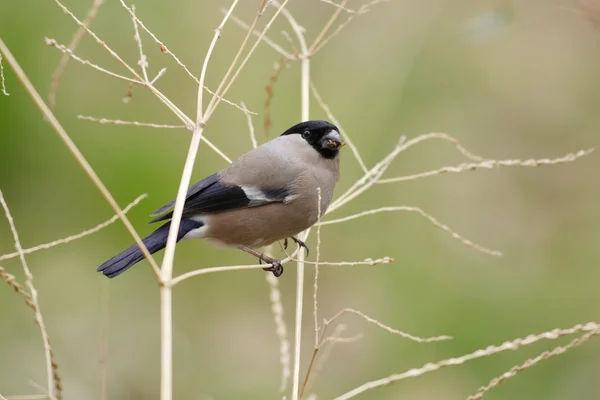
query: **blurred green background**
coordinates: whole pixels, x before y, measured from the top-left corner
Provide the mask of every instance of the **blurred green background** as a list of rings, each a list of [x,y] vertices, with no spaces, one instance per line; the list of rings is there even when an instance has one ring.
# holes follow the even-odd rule
[[[419,206],[466,237],[505,254],[498,259],[467,248],[414,213],[380,214],[323,229],[322,260],[335,261],[393,256],[393,265],[321,268],[320,313],[324,318],[345,307],[356,308],[396,328],[421,336],[453,335],[454,341],[418,345],[385,332],[353,316],[344,317],[348,334],[365,333],[358,343],[337,346],[312,387],[320,399],[332,398],[364,382],[536,332],[599,319],[600,161],[597,152],[572,164],[539,168],[514,168],[453,174],[374,188],[332,215],[332,219],[375,207],[401,205]],[[386,2],[357,18],[312,60],[312,79],[371,167],[390,151],[400,136],[442,131],[456,136],[468,149],[487,158],[555,157],[599,144],[600,117],[600,33],[589,20],[595,16],[572,1],[459,1],[426,0]],[[95,235],[28,256],[68,399],[158,399],[159,382],[159,301],[157,285],[146,262],[113,281],[95,272],[96,266],[132,243],[122,224],[117,223]],[[174,384],[176,399],[277,399],[280,379],[279,350],[264,272],[255,270],[202,276],[182,283],[174,291]],[[132,102],[123,104],[128,85],[71,60],[59,88],[56,115],[121,205],[146,192],[150,196],[128,215],[141,234],[150,233],[147,215],[175,195],[190,137],[188,131],[102,125],[76,119],[77,115],[178,124],[173,115],[144,88],[135,87]],[[24,248],[83,231],[111,217],[112,211],[34,105],[4,61],[8,97],[0,96],[0,187],[12,211]],[[51,1],[0,1],[0,35],[44,97],[61,54],[43,43],[47,36],[67,45],[77,26]],[[593,341],[521,374],[488,394],[487,399],[599,399],[600,343]],[[28,381],[45,384],[42,342],[30,311],[8,286],[0,283],[0,392],[3,396],[36,392]],[[512,366],[570,339],[561,339],[452,367],[363,394],[360,399],[463,399]],[[226,1],[146,1],[136,4],[141,19],[197,74]],[[266,85],[280,56],[262,44],[226,97],[260,113],[253,118],[259,139],[263,137],[262,119]],[[196,84],[144,34],[151,74],[168,67],[157,86],[191,116],[195,115]],[[116,0],[107,0],[93,24],[94,31],[132,65],[139,59],[129,16]],[[251,148],[244,114],[222,103],[205,133],[232,158]],[[402,154],[389,169],[388,178],[465,161],[449,143],[429,141]],[[254,262],[248,255],[196,241],[177,247],[176,274],[198,268]],[[284,70],[275,89],[272,135],[299,121],[299,64]],[[228,23],[209,66],[208,85],[214,90],[246,32]],[[333,11],[333,6],[312,0],[291,2],[289,7],[312,41]],[[75,53],[125,75],[126,71],[88,36]],[[280,281],[288,328],[292,332],[296,269],[290,264]],[[194,182],[225,166],[222,160],[202,144],[194,172]],[[338,195],[360,177],[360,169],[346,148]],[[306,302],[302,375],[310,356],[313,338],[312,309]],[[5,217],[0,217],[0,255],[15,251]],[[292,51],[282,31],[293,33],[284,19],[272,27],[270,37]],[[245,1],[235,13],[247,22],[253,18],[258,1]],[[65,5],[82,18],[92,2],[69,0]],[[23,281],[17,258],[0,264]],[[326,117],[313,101],[311,118]],[[355,9],[363,3],[353,0],[347,5]],[[313,298],[309,282],[304,295]]]

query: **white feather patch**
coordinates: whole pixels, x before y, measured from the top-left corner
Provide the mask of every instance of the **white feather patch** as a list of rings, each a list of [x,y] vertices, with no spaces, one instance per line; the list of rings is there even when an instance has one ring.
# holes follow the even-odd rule
[[[241,186],[241,188],[244,192],[247,198],[252,201],[263,201],[267,202],[271,200],[263,191],[258,188],[250,186]]]

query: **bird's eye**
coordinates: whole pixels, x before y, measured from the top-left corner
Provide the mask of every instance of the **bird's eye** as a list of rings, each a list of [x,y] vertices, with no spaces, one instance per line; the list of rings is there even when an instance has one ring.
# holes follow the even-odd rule
[[[305,130],[302,134],[302,137],[306,139],[310,137],[311,136],[311,132],[309,130]]]

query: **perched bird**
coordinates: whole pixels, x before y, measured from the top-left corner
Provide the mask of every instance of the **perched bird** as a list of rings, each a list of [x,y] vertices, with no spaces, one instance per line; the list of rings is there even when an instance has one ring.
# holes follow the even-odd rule
[[[279,240],[291,238],[299,245],[308,249],[295,235],[313,225],[318,219],[318,187],[321,194],[320,210],[323,215],[331,201],[335,184],[339,177],[339,148],[343,145],[337,127],[327,121],[313,120],[295,125],[276,138],[246,153],[222,170],[189,187],[176,240],[203,238],[215,245],[236,247],[257,257],[272,266],[264,269],[279,277],[283,272],[282,262],[266,256],[255,250]],[[138,245],[134,245],[104,263],[97,269],[110,278],[117,276],[144,258]],[[165,248],[171,222],[169,221],[142,240],[151,254]],[[150,222],[171,220],[174,199],[150,215],[156,218]]]

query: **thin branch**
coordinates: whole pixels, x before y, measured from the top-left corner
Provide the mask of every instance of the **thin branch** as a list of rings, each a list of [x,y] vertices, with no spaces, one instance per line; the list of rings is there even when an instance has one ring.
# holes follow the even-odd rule
[[[487,385],[480,388],[475,394],[468,397],[467,400],[481,400],[485,394],[505,381],[513,377],[518,373],[528,368],[530,368],[536,365],[540,362],[546,360],[555,356],[563,354],[571,348],[581,345],[592,337],[600,334],[600,330],[595,330],[586,333],[580,337],[573,340],[565,346],[559,346],[550,351],[546,351],[535,357],[529,359],[522,364],[514,367],[499,377],[494,379]]]
[[[35,313],[37,310],[32,298],[30,294],[26,290],[26,289],[17,282],[15,276],[7,272],[4,268],[0,266],[0,277],[17,293],[23,298],[27,306],[32,309]]]
[[[322,99],[317,90],[313,82],[311,82],[311,88],[313,95],[321,107],[325,112],[332,123],[337,126],[340,131],[340,134],[342,134],[344,141],[350,148],[360,166],[364,173],[368,173],[368,169],[359,153],[357,148],[352,141],[349,136],[346,132],[341,126],[339,122],[335,117],[327,105]]]
[[[312,368],[318,352],[319,338],[318,307],[318,287],[319,265],[320,258],[321,236],[321,225],[317,224],[317,237],[316,254],[315,271],[313,289],[313,312],[315,336],[315,344],[311,358],[299,395],[299,399],[302,400],[303,396],[305,392]],[[320,186],[317,189],[317,195],[318,223],[322,215],[321,208],[321,203],[322,199]]]
[[[99,118],[88,116],[78,115],[77,118],[81,120],[85,120],[95,122],[102,124],[127,125],[142,127],[147,127],[169,129],[188,129],[188,127],[184,125],[169,125],[150,123],[134,121],[115,120],[103,118]]]
[[[219,86],[221,88],[226,80],[231,76],[227,84],[220,93],[218,88],[215,92],[216,94],[211,101],[203,118],[205,122],[208,120],[224,96],[235,81],[253,53],[260,43],[272,24],[284,8],[289,0],[284,0],[282,4],[267,23],[254,44],[250,49],[244,59],[243,59],[235,73],[231,75],[231,72],[241,53],[260,16],[262,15],[258,13],[256,18],[238,53],[235,57],[230,67]],[[262,0],[264,5],[266,0]]]
[[[292,381],[292,400],[298,400],[299,396],[300,365],[302,330],[302,318],[304,285],[305,263],[304,265],[305,255],[303,251],[298,254],[297,265],[296,298],[295,321],[294,362]],[[278,10],[283,10],[283,15],[287,19],[298,38],[301,52],[301,78],[300,82],[301,110],[301,121],[305,121],[309,120],[310,110],[309,84],[310,82],[310,59],[308,56],[308,49],[304,34],[304,30],[296,21],[290,12],[283,8],[287,1],[284,1]],[[308,236],[309,232],[307,229],[302,237],[304,242]]]
[[[314,384],[319,374],[323,368],[326,362],[329,358],[337,342],[331,341],[329,346],[325,346],[321,352],[320,350],[320,356],[316,359],[316,363],[311,374],[312,378],[306,390],[310,390],[310,389]],[[335,328],[333,334],[329,337],[336,338],[340,338],[342,333],[348,328],[345,324],[338,324]]]
[[[0,53],[0,88],[2,92],[5,96],[9,96],[10,95],[7,91],[6,89],[4,71],[2,61],[2,53]]]
[[[368,265],[372,266],[382,264],[388,264],[394,261],[394,259],[389,257],[383,257],[383,258],[372,260],[374,259],[368,258],[362,261],[354,261],[348,262],[344,261],[340,262],[324,262],[322,261],[318,263],[321,266],[349,266],[364,265]],[[305,264],[310,264],[314,265],[317,264],[316,262],[304,261]],[[317,229],[319,226],[317,224]],[[298,260],[292,259],[294,261]]]
[[[488,356],[509,350],[515,350],[523,346],[526,346],[542,340],[554,340],[564,336],[582,332],[600,331],[600,325],[594,322],[591,322],[584,325],[580,324],[568,329],[556,329],[538,334],[533,334],[523,338],[518,338],[511,341],[507,341],[500,345],[491,345],[487,347],[459,357],[446,359],[435,363],[428,363],[419,368],[414,368],[407,371],[384,378],[368,382],[342,395],[335,398],[334,400],[347,400],[367,391],[383,386],[391,384],[400,380],[416,377],[448,366],[460,365],[471,360]]]
[[[265,35],[262,40],[274,50],[281,55],[287,60],[294,60],[298,58],[284,49],[274,41]],[[232,15],[231,18],[232,22],[233,22],[242,28],[246,30],[250,30],[250,25],[249,25],[241,19],[234,15]],[[253,33],[254,36],[259,37],[261,32],[257,30],[254,30]],[[221,9],[221,12],[225,13],[226,11],[225,9]]]
[[[371,168],[363,177],[359,179],[330,205],[327,211],[328,214],[336,210],[349,202],[371,187],[381,176],[405,147],[405,137],[401,137],[398,143],[391,153],[387,155],[384,159]]]
[[[242,107],[244,111],[244,113],[246,117],[249,130],[250,139],[252,144],[253,148],[256,148],[258,145],[255,134],[254,127],[251,116],[248,112],[246,105],[242,102],[241,103]]]
[[[100,45],[104,48],[121,64],[135,77],[140,81],[142,80],[141,76],[130,66],[114,51],[92,31],[89,28],[85,23],[81,21],[66,7],[58,0],[54,0],[57,5],[68,15]]]
[[[135,14],[132,9],[125,4],[124,0],[120,0],[121,4],[129,13],[132,17],[142,28],[159,46],[162,52],[171,56],[179,66],[181,66],[190,77],[198,84],[200,83],[199,79],[195,76],[177,56],[169,50],[169,48],[152,33],[145,25]],[[224,98],[219,98],[224,102],[241,110],[241,107],[237,104]],[[206,90],[210,95],[215,95],[215,92],[212,91],[207,87],[203,85],[204,90]],[[249,111],[251,114],[255,115],[256,113]],[[150,83],[154,83],[154,79],[153,81]]]
[[[335,22],[339,16],[342,10],[347,4],[348,0],[343,0],[339,8],[336,9],[331,17],[328,21],[324,26],[321,31],[317,36],[313,43],[308,50],[308,54],[313,55],[315,54],[315,50],[317,47],[323,40],[325,36],[331,27]]]
[[[316,48],[313,49],[312,54],[316,54],[324,47],[338,34],[354,19],[356,15],[360,15],[364,14],[369,11],[371,7],[377,4],[385,2],[390,0],[374,0],[362,6],[357,11],[353,12],[345,7],[341,7],[334,3],[329,3],[338,6],[338,9],[347,11],[350,14],[346,20],[342,23],[328,36],[320,39],[318,44],[315,40]],[[345,5],[345,2],[341,3]]]
[[[82,64],[87,65],[101,72],[119,79],[125,80],[131,83],[142,84],[144,83],[140,80],[132,79],[105,69],[87,60],[83,59],[78,56],[74,54],[72,50],[63,45],[58,43],[55,39],[47,38],[45,40],[46,45],[53,47],[57,49],[62,52],[65,56],[69,57],[81,63]]]
[[[23,254],[30,254],[37,251],[48,249],[61,244],[65,244],[77,240],[95,233],[115,222],[119,219],[119,215],[115,215],[108,220],[92,228],[71,236],[52,241],[52,242],[41,244],[34,247],[22,250]],[[139,196],[131,203],[122,210],[125,215],[129,211],[141,201],[147,197],[147,193]],[[13,258],[18,257],[20,253],[18,251],[0,256],[0,261],[2,261]]]
[[[158,276],[159,271],[156,263],[141,240],[141,239],[125,215],[112,195],[108,190],[67,133],[35,89],[18,63],[0,38],[0,52],[4,53],[6,58],[27,91],[43,114],[85,172],[122,221],[141,250],[143,254],[153,268],[154,273]]]
[[[321,225],[327,225],[345,222],[348,221],[365,216],[371,215],[382,212],[403,211],[414,212],[429,220],[431,224],[450,234],[455,239],[467,246],[475,249],[481,252],[495,256],[502,256],[501,252],[487,248],[477,244],[453,231],[451,228],[437,220],[436,218],[425,212],[421,208],[406,206],[397,206],[395,207],[384,207],[366,211],[342,218],[322,222]]]
[[[227,266],[222,266],[207,268],[203,268],[194,270],[180,275],[176,277],[171,280],[171,286],[174,286],[179,283],[183,281],[192,277],[207,274],[209,273],[224,272],[264,268],[266,266],[262,264],[253,264],[249,265]],[[292,254],[288,256],[284,259],[280,261],[282,265],[294,260],[294,257],[299,253],[300,249],[296,248]]]
[[[61,78],[65,70],[71,56],[67,53],[64,53],[60,60],[58,65],[51,78],[51,83],[48,98],[50,107],[54,108],[56,104],[56,95]],[[100,7],[102,6],[105,0],[94,0],[88,13],[82,23],[86,26],[90,26],[92,21],[96,16]],[[79,26],[73,36],[67,48],[72,52],[76,49],[80,41],[83,37],[85,33],[83,27]]]
[[[554,165],[572,162],[593,152],[594,148],[583,150],[574,153],[570,153],[562,157],[551,159],[546,158],[540,159],[535,159],[521,160],[517,159],[507,160],[487,160],[476,163],[463,163],[456,166],[448,166],[433,170],[406,176],[382,179],[378,180],[377,183],[381,184],[412,180],[437,175],[448,172],[457,173],[482,169],[493,169],[501,167],[511,167],[515,166],[526,167],[537,167],[547,165]]]
[[[38,299],[38,293],[33,283],[33,276],[26,261],[15,224],[7,204],[0,189],[0,203],[3,208],[13,236],[15,248],[19,254],[20,259],[25,275],[25,284],[29,291],[31,302],[27,304],[33,307],[35,321],[40,330],[44,347],[46,360],[47,380],[47,389],[51,399],[56,399],[60,400],[62,397],[62,385],[60,376],[58,372],[58,365],[55,358],[53,350],[50,344],[49,336],[42,315]],[[10,55],[7,56],[10,64]],[[25,298],[26,303],[28,298]],[[14,285],[11,286],[16,289]]]
[[[182,217],[183,209],[196,157],[208,116],[203,116],[203,90],[208,63],[224,25],[237,4],[239,0],[234,0],[228,12],[217,29],[207,52],[201,72],[198,87],[196,120],[190,145],[184,166],[175,202],[163,260],[160,272],[160,300],[161,330],[161,400],[171,400],[173,395],[172,358],[173,337],[172,332],[172,284],[175,250],[175,246]]]
[[[157,74],[150,82],[151,85],[154,85],[156,81],[162,77],[165,73],[167,69],[168,68],[162,68]]]
[[[345,308],[336,314],[331,318],[324,321],[324,325],[328,325],[334,322],[344,314],[349,313],[358,315],[367,321],[389,332],[400,336],[407,339],[420,343],[427,343],[453,339],[451,336],[444,335],[433,337],[424,338],[416,336],[410,334],[393,328],[386,325],[375,319],[368,316],[360,311],[350,308]],[[322,342],[318,347],[322,346]]]
[[[147,70],[148,66],[148,61],[146,56],[143,51],[143,47],[142,40],[140,36],[137,22],[137,18],[135,16],[135,6],[133,5],[131,6],[132,16],[132,21],[134,29],[134,39],[137,44],[140,54],[140,58],[137,64],[141,67],[145,83],[149,81]]]
[[[328,209],[327,214],[335,210],[346,204],[361,194],[377,182],[393,161],[400,153],[421,142],[434,139],[444,140],[454,144],[455,148],[462,154],[469,159],[473,161],[479,162],[483,161],[483,158],[474,154],[469,151],[455,138],[446,133],[433,133],[423,134],[409,140],[405,140],[405,137],[402,137],[392,152],[372,168],[361,178],[354,183],[348,190],[334,201]]]
[[[330,336],[325,338],[322,342],[319,347],[319,349],[324,346],[328,344],[341,343],[347,344],[349,343],[353,343],[363,338],[365,336],[361,333],[359,333],[351,337],[342,337]]]
[[[87,116],[78,115],[78,119],[86,120],[103,124],[128,125],[141,126],[159,128],[168,128],[172,129],[179,128],[184,128],[189,130],[193,130],[193,127],[190,125],[165,125],[150,123],[146,123],[134,121],[127,121],[115,120],[103,118],[99,118]],[[233,161],[218,148],[208,139],[204,136],[200,139],[206,144],[217,154],[224,160],[229,163]]]

